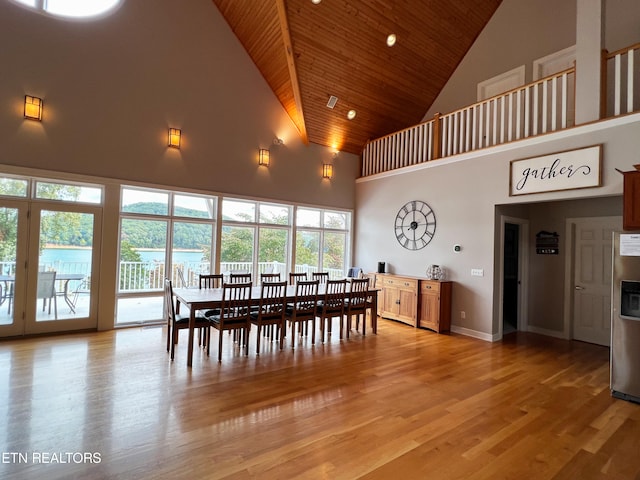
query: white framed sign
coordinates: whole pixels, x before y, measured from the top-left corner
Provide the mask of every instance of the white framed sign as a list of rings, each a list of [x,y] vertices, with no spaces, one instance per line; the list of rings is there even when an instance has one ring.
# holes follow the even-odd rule
[[[510,196],[565,190],[598,187],[601,183],[602,145],[596,145],[575,150],[556,153],[539,157],[516,160],[510,161]]]

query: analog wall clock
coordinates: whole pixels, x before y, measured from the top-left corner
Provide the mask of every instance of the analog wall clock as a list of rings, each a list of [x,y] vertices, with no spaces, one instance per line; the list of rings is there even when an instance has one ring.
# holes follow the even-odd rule
[[[401,207],[396,216],[394,228],[396,237],[399,243],[405,248],[411,250],[418,250],[424,248],[432,239],[435,233],[436,225],[436,219],[433,210],[424,201],[414,200]]]

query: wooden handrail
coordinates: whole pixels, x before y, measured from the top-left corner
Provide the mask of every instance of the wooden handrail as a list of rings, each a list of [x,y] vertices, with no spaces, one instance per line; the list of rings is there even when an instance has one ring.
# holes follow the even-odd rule
[[[576,97],[575,86],[576,68],[575,63],[571,67],[445,114],[436,113],[432,119],[366,142],[361,159],[361,175],[367,176],[465,152],[505,143],[573,126]],[[602,51],[600,119],[609,114],[607,106],[609,91],[607,83],[607,72],[610,68],[608,61],[616,58],[616,73],[619,77],[619,58],[640,49],[640,42],[610,53]],[[626,98],[626,113],[630,113],[634,107],[633,101],[634,97],[632,75],[638,75],[631,56],[628,60],[626,78],[616,79],[615,92],[616,98],[614,115],[621,114],[620,100]]]
[[[607,60],[612,58],[619,54],[627,53],[627,51],[640,49],[640,43],[637,43],[630,46],[616,50],[616,51],[609,53],[607,53],[606,58],[607,56]]]

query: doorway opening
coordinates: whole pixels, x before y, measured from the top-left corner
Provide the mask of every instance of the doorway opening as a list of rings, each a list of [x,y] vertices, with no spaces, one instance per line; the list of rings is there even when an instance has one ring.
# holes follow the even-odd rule
[[[504,230],[503,274],[503,299],[502,303],[503,309],[503,335],[512,333],[518,330],[518,324],[519,276],[519,243],[520,225],[511,223],[505,223]]]

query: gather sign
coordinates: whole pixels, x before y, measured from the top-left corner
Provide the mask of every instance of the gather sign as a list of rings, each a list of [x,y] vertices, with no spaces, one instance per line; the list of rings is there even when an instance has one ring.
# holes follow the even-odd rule
[[[597,187],[601,185],[601,179],[602,145],[596,145],[575,150],[556,153],[539,157],[516,160],[510,162],[510,196],[573,189]]]

